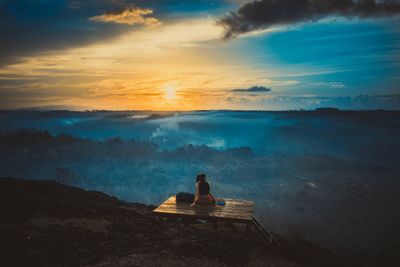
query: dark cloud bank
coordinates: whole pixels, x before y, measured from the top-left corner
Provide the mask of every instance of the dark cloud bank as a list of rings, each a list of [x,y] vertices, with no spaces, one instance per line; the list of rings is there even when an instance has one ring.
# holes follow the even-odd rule
[[[262,86],[252,86],[252,87],[244,89],[234,89],[230,91],[235,92],[242,92],[257,93],[270,92],[271,90],[271,88],[269,88]]]
[[[177,12],[183,12],[198,8],[205,10],[209,9],[215,1],[207,0],[187,0],[183,1],[171,0],[67,0],[40,1],[23,0],[0,0],[0,66],[22,61],[25,56],[34,54],[47,53],[70,48],[82,46],[92,43],[108,40],[119,36],[141,25],[132,25],[120,23],[99,23],[99,19],[93,19],[109,14],[120,14],[127,10],[148,9],[152,11],[151,17],[155,17],[158,20],[163,21]]]
[[[91,16],[100,15],[111,10],[115,10],[123,8],[127,1],[31,1],[24,0],[14,1],[6,0],[0,2],[0,65],[3,65],[15,62],[28,55],[47,52],[62,49],[74,47],[114,37],[122,33],[128,27],[115,27],[115,25],[106,25],[88,21]]]
[[[289,24],[301,22],[315,21],[324,17],[333,16],[343,16],[349,18],[357,18],[384,17],[398,15],[400,14],[400,2],[397,0],[262,0],[258,1],[253,1],[245,4],[235,12],[231,12],[227,15],[219,20],[217,23],[225,28],[224,39],[230,39],[240,34],[256,30],[263,29],[276,25]]]

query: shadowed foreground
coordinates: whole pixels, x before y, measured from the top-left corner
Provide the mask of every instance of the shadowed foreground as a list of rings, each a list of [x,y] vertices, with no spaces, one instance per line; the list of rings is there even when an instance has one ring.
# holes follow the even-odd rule
[[[152,214],[153,206],[127,203],[99,192],[88,191],[47,181],[32,181],[10,178],[0,178],[0,210],[1,214],[0,229],[0,255],[2,266],[15,266],[19,265],[34,266],[166,266],[282,266],[355,266],[332,253],[300,240],[289,240],[277,237],[282,246],[276,249],[254,231],[249,235],[245,235],[245,229],[238,227],[240,233],[236,234],[228,228],[221,227],[215,232],[210,224],[198,224],[185,226],[179,222],[166,221]]]

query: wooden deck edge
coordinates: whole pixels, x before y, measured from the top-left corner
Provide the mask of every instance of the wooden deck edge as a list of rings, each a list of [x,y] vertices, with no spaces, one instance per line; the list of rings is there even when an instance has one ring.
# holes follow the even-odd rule
[[[226,222],[239,223],[251,223],[252,219],[233,218],[225,217],[219,217],[203,215],[180,214],[163,212],[162,212],[154,210],[153,209],[153,214],[159,215],[164,217],[177,218],[188,218],[201,220],[216,221]]]

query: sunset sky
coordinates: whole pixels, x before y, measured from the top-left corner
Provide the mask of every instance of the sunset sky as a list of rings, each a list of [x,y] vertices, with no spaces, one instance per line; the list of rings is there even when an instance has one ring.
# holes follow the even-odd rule
[[[304,109],[326,106],[348,109],[400,109],[400,5],[398,1],[381,1],[377,3],[371,0],[347,1],[332,0],[328,5],[326,0],[312,0],[290,1],[263,0],[252,4],[238,0],[154,0],[0,0],[0,109],[39,108],[138,110],[254,109],[261,110]],[[336,3],[349,2],[345,7]]]

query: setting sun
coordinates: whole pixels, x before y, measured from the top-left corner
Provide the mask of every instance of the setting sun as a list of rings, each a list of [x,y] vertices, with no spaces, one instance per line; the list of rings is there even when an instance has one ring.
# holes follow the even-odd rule
[[[175,92],[176,90],[174,86],[170,85],[169,85],[164,88],[165,92],[165,98],[168,100],[172,100],[176,99],[176,95]]]
[[[399,266],[400,228],[400,137],[400,0],[38,0],[0,0],[0,152],[0,231],[1,235],[0,266],[154,266],[307,266]]]

